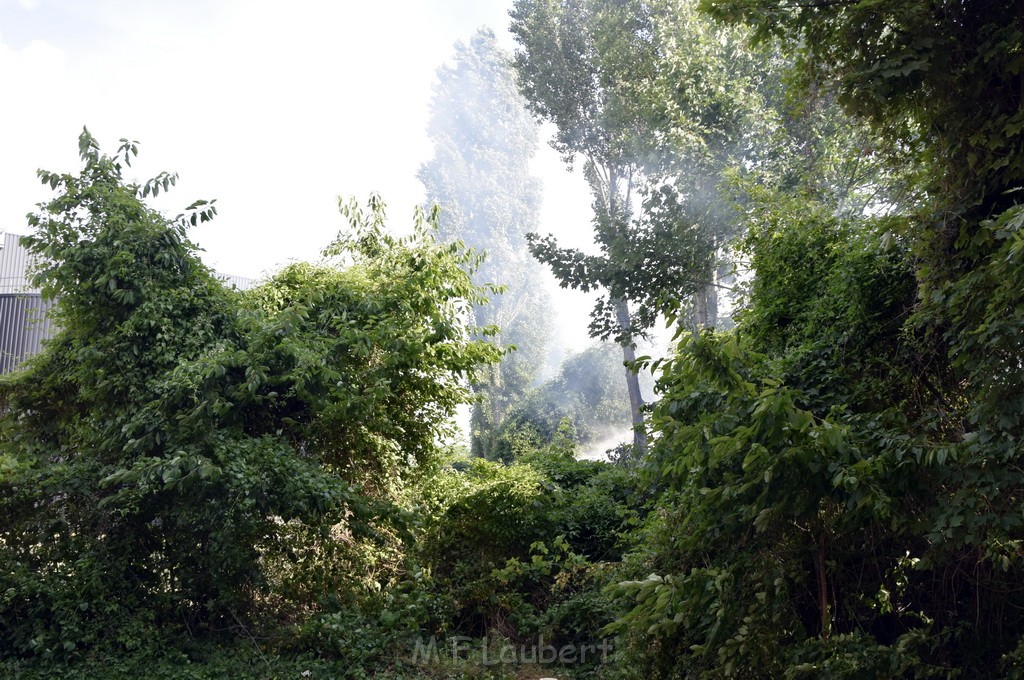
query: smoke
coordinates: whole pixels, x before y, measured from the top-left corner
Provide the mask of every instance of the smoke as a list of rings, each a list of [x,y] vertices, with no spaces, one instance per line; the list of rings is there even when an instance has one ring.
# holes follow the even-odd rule
[[[536,230],[540,234],[553,234],[564,247],[577,248],[589,253],[600,252],[594,242],[592,199],[590,188],[580,171],[573,172],[547,142],[555,129],[550,123],[540,126],[541,137],[544,141],[531,161],[530,172],[541,180],[542,190]],[[587,293],[562,287],[548,267],[544,265],[541,279],[550,298],[550,314],[553,320],[554,336],[549,347],[549,356],[544,376],[545,380],[556,374],[563,360],[571,354],[581,352],[594,342],[588,331],[590,312],[599,296],[598,292]]]
[[[613,431],[579,451],[577,458],[581,460],[602,461],[608,461],[610,457],[608,452],[623,444],[631,444],[633,439],[633,433],[632,428],[620,428]]]

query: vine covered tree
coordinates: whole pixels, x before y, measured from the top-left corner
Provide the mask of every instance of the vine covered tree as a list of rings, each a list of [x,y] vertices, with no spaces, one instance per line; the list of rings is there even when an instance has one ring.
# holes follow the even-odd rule
[[[323,594],[353,587],[367,573],[366,550],[396,541],[404,523],[397,503],[405,484],[433,468],[456,407],[470,398],[464,382],[477,367],[497,359],[499,353],[465,326],[463,306],[485,300],[466,272],[475,258],[457,248],[435,243],[422,213],[412,236],[399,240],[386,235],[382,202],[373,197],[366,213],[354,203],[342,206],[351,226],[329,247],[320,265],[294,264],[251,292],[230,291],[202,263],[186,234],[189,226],[213,217],[212,205],[202,200],[171,221],[142,200],[172,186],[176,176],[164,174],[140,185],[122,178],[138,147],[127,140],[114,155],[103,155],[87,130],[79,139],[83,170],[77,174],[39,172],[57,195],[29,219],[37,231],[23,241],[41,264],[33,280],[55,303],[57,334],[24,368],[0,379],[3,437],[0,447],[0,651],[4,654],[69,656],[98,644],[123,654],[134,639],[181,628],[190,634],[249,624],[321,602]],[[127,637],[109,635],[111,630],[135,630]]]

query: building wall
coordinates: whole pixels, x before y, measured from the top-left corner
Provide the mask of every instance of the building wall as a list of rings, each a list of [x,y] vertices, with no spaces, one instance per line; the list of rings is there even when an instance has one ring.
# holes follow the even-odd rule
[[[41,349],[43,340],[53,336],[53,331],[47,313],[52,304],[44,302],[39,294],[25,293],[16,294],[0,293],[0,373],[10,372],[26,359],[38,353]]]
[[[38,294],[39,290],[33,290],[28,281],[28,270],[34,259],[26,249],[20,245],[20,235],[0,231],[0,286],[0,294],[27,293],[33,293]]]
[[[42,340],[52,335],[51,326],[46,314],[51,304],[44,304],[38,290],[31,288],[28,279],[28,272],[34,259],[26,249],[19,244],[20,235],[3,232],[0,236],[0,372],[5,373],[11,371],[24,360],[40,351]]]

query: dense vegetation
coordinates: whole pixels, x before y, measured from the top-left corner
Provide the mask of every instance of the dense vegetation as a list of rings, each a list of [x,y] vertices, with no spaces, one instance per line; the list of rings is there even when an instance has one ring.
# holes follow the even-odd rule
[[[1024,346],[1024,210],[1018,202],[1024,179],[1024,11],[1014,2],[705,0],[699,8],[685,0],[519,0],[512,15],[520,52],[508,62],[481,33],[447,75],[491,94],[467,101],[495,105],[485,72],[502,84],[512,63],[529,110],[557,126],[556,147],[568,158],[582,157],[594,194],[598,256],[561,249],[552,238],[529,237],[530,248],[566,285],[605,291],[591,329],[626,348],[660,317],[676,329],[676,347],[666,359],[639,358],[628,370],[654,372],[656,401],[643,409],[644,435],[605,462],[577,461],[580,431],[606,417],[605,387],[585,389],[601,350],[566,362],[547,385],[533,385],[483,311],[501,276],[451,237],[530,227],[530,183],[505,181],[481,198],[466,192],[524,169],[524,157],[490,139],[434,133],[442,149],[422,174],[465,212],[418,214],[412,237],[389,236],[380,200],[341,206],[350,225],[315,264],[291,266],[250,292],[228,290],[200,263],[186,229],[213,217],[212,203],[198,202],[173,221],[146,207],[145,198],[175,183],[171,174],[137,185],[122,177],[137,149],[131,141],[107,156],[83,133],[80,175],[39,173],[57,195],[33,217],[28,246],[42,258],[36,282],[58,301],[59,334],[25,368],[0,380],[3,408],[0,460],[0,670],[17,677],[299,677],[910,678],[1024,677]],[[454,408],[475,398],[483,405],[475,457],[444,444]],[[507,269],[528,238],[515,232],[499,243]],[[728,324],[718,322],[718,291],[730,289],[737,307]],[[501,196],[523,208],[522,219],[502,219]],[[475,148],[495,167],[467,167]],[[595,651],[614,636],[614,654]]]

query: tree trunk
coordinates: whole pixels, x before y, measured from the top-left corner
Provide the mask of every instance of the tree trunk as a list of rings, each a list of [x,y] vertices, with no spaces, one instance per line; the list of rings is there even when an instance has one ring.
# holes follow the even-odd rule
[[[643,415],[640,410],[643,404],[642,396],[640,392],[638,374],[627,365],[625,369],[626,379],[630,402],[631,418],[634,430],[634,438],[633,443],[635,450],[639,453],[647,453],[647,441]],[[621,298],[616,300],[616,314],[618,325],[624,332],[630,329],[628,302]],[[624,363],[631,364],[635,359],[635,347],[630,339],[622,344]]]
[[[826,639],[830,637],[831,628],[830,624],[831,620],[828,593],[828,587],[825,554],[824,535],[823,532],[814,551],[814,558],[817,581],[819,591],[818,595],[820,612],[821,638]]]
[[[474,385],[472,389],[477,398],[472,410],[470,424],[470,451],[472,455],[494,461],[497,445],[499,427],[504,416],[504,406],[500,401],[502,382],[501,363],[490,365],[488,372],[488,381],[483,384]],[[501,347],[500,335],[494,343]]]
[[[694,305],[694,320],[695,330],[716,326],[718,322],[718,294],[716,286],[716,275],[715,268],[712,264],[705,273],[707,281],[701,289],[695,294]]]

